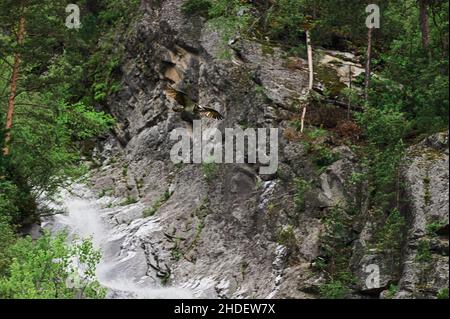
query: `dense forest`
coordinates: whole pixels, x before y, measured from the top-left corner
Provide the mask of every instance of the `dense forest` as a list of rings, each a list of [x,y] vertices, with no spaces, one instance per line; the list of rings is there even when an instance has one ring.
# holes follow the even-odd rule
[[[87,238],[68,245],[65,233],[58,235],[45,233],[38,239],[24,238],[24,230],[54,212],[39,204],[42,198],[50,199],[73,181],[88,176],[93,149],[108,136],[117,134],[117,119],[109,111],[107,98],[120,91],[128,31],[141,15],[139,1],[79,0],[81,29],[65,27],[67,1],[33,0],[0,0],[0,145],[0,298],[105,298],[105,291],[95,279],[95,269],[101,255]],[[448,130],[449,102],[449,48],[448,1],[430,0],[383,1],[351,0],[185,0],[179,10],[189,19],[202,21],[220,34],[222,46],[221,60],[231,60],[233,53],[226,44],[238,38],[258,43],[269,52],[273,47],[280,48],[288,61],[308,60],[308,50],[333,50],[353,53],[365,70],[350,86],[338,91],[310,89],[305,101],[293,106],[299,116],[291,122],[294,136],[305,134],[313,143],[315,160],[322,168],[333,162],[333,156],[316,137],[329,131],[341,133],[355,149],[365,173],[353,175],[353,183],[367,181],[370,210],[386,215],[384,240],[394,245],[404,223],[398,211],[398,170],[407,148],[434,133]],[[327,109],[336,104],[348,116],[344,126],[332,128],[311,118],[317,108]],[[88,284],[81,291],[66,284],[75,271],[70,261],[74,256],[87,265]],[[321,289],[324,298],[340,298],[350,280],[342,273],[330,279]],[[380,28],[368,28],[366,6],[373,3],[380,8]],[[348,248],[335,246],[328,248],[345,257]],[[324,269],[344,267],[336,257]],[[305,189],[305,185],[297,181],[297,189]],[[302,198],[295,204],[302,205]]]

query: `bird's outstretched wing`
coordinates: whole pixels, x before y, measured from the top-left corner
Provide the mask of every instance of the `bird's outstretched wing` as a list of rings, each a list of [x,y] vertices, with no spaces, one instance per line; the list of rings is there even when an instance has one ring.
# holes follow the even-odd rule
[[[200,115],[200,116],[214,119],[219,120],[223,120],[224,118],[219,112],[211,108],[209,108],[197,105],[196,110]]]
[[[167,96],[174,100],[179,104],[184,107],[188,107],[189,105],[193,103],[193,102],[184,92],[178,91],[169,86],[165,88],[165,92]]]

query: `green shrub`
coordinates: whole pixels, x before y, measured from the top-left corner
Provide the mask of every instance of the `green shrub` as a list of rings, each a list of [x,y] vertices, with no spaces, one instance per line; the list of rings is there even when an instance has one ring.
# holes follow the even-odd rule
[[[326,137],[329,133],[328,131],[320,127],[321,128],[317,128],[307,131],[306,136],[307,134],[307,137],[313,140],[317,140],[315,139]],[[300,130],[299,126],[298,129],[299,130]]]
[[[101,256],[99,252],[94,249],[90,240],[82,240],[70,246],[67,243],[67,237],[63,234],[53,237],[47,233],[34,242],[31,238],[20,239],[9,248],[12,259],[6,276],[0,277],[0,298],[13,299],[56,299],[93,298],[104,298],[106,293],[105,289],[101,288],[95,276],[96,268]],[[80,266],[73,263],[74,259],[79,262]],[[81,274],[78,269],[84,269]]]
[[[10,246],[15,242],[16,238],[14,231],[9,222],[8,218],[0,215],[0,276],[5,274],[12,260],[11,259],[12,257],[10,251]]]
[[[125,165],[122,170],[122,174],[125,178],[128,174],[128,167],[129,166]]]
[[[219,171],[219,167],[216,163],[212,162],[203,162],[202,164],[202,168],[203,176],[208,183],[212,182],[217,176]]]
[[[447,287],[445,288],[443,288],[439,290],[437,295],[437,299],[449,299],[449,288]]]
[[[444,227],[445,227],[446,223],[444,222],[437,221],[427,224],[426,229],[427,235],[433,237],[434,237],[438,236],[438,232]]]
[[[181,245],[181,241],[180,238],[175,238],[174,245],[171,249],[171,254],[172,258],[176,261],[179,261],[183,255],[183,253],[180,246]]]
[[[294,202],[297,212],[302,212],[305,210],[306,206],[305,196],[307,192],[311,189],[311,185],[308,181],[298,178],[297,177],[294,181],[296,191],[294,195]]]
[[[400,252],[403,241],[406,223],[404,218],[395,208],[389,215],[386,220],[384,224],[381,228],[376,234],[377,240],[377,248],[383,251],[389,251]]]
[[[390,284],[386,295],[387,298],[391,299],[397,294],[398,290],[398,286],[394,284]]]
[[[292,250],[296,249],[298,243],[295,234],[294,227],[290,225],[279,230],[277,238],[277,243],[286,247]]]
[[[364,133],[369,142],[379,147],[385,147],[391,145],[396,145],[403,137],[407,131],[409,124],[405,117],[404,113],[393,110],[367,106],[363,112],[356,114],[357,121],[364,129]]]
[[[135,198],[131,196],[128,196],[125,200],[120,203],[120,206],[126,206],[134,204],[138,202],[139,201]]]
[[[268,35],[271,39],[283,41],[292,45],[296,46],[301,38],[304,32],[300,26],[305,19],[305,13],[307,9],[303,0],[280,0],[275,2],[273,6],[268,10],[266,19],[267,31]]]
[[[323,271],[326,276],[326,282],[320,288],[321,295],[326,298],[344,298],[350,290],[349,287],[355,281],[353,276],[349,271],[349,265],[352,252],[352,248],[348,245],[349,237],[351,233],[352,225],[352,220],[344,209],[340,206],[334,206],[327,214],[324,221],[324,230],[321,236],[321,249],[323,253],[319,271]]]
[[[432,254],[430,250],[430,242],[427,240],[420,240],[418,245],[417,254],[415,258],[416,261],[425,263],[431,261],[432,259]]]
[[[322,145],[314,145],[313,150],[314,154],[313,159],[314,163],[320,168],[328,167],[329,166],[338,160],[339,160],[339,154],[332,152],[332,151],[329,147]]]
[[[19,200],[20,192],[16,185],[13,183],[8,181],[4,181],[0,180],[0,218],[6,218],[14,220],[18,219],[20,214],[18,205],[17,204]]]
[[[350,291],[348,287],[342,282],[338,280],[333,280],[331,281],[321,285],[319,288],[320,294],[323,298],[330,299],[343,299],[348,296],[348,295]]]
[[[211,1],[207,0],[188,0],[183,3],[181,10],[184,14],[189,15],[195,15],[208,16],[208,13],[211,7]]]

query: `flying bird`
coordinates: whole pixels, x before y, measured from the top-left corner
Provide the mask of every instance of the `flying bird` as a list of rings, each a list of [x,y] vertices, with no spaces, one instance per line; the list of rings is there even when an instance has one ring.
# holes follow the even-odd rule
[[[219,112],[211,108],[204,107],[200,105],[194,101],[185,93],[181,91],[175,89],[169,85],[165,88],[165,94],[170,98],[179,104],[173,108],[173,112],[181,113],[181,118],[190,122],[201,117],[209,118],[217,120],[223,120],[224,118]]]

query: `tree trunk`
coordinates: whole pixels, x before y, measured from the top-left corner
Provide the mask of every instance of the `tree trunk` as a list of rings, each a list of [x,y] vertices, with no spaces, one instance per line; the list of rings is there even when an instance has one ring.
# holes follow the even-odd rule
[[[309,77],[309,90],[312,90],[313,88],[314,78],[313,59],[313,51],[311,41],[310,29],[306,31],[306,36],[308,57]]]
[[[306,106],[303,109],[303,110],[301,118],[301,128],[300,132],[303,133],[304,131],[304,122],[306,114],[307,109]]]
[[[350,120],[351,114],[351,108],[352,90],[352,67],[353,66],[349,65],[349,91],[348,104],[347,115],[347,119]]]
[[[14,109],[15,105],[15,101],[17,90],[17,83],[19,75],[19,67],[21,62],[20,53],[16,52],[14,58],[13,70],[11,79],[9,100],[8,101],[8,110],[5,129],[6,127],[5,146],[3,152],[5,156],[9,155],[10,151],[9,145],[11,138],[11,130],[13,126]],[[19,28],[17,42],[19,46],[23,44],[25,33],[25,18],[26,17],[22,16],[19,21]]]
[[[426,51],[429,56],[431,55],[430,48],[430,36],[428,10],[428,0],[419,0],[420,14],[420,25],[422,36],[422,43],[423,47]]]
[[[370,87],[371,77],[371,65],[372,45],[372,36],[373,28],[369,28],[368,33],[368,44],[366,56],[365,77],[365,99],[367,102]]]
[[[306,36],[307,48],[308,58],[309,78],[309,84],[308,88],[310,92],[313,88],[314,80],[313,57],[313,52],[311,40],[310,30],[306,30]],[[303,111],[301,119],[301,133],[303,133],[304,129],[304,122],[306,114],[307,109],[306,105],[303,110]]]

